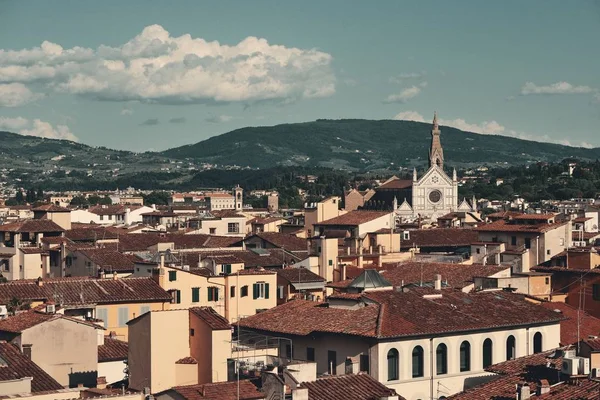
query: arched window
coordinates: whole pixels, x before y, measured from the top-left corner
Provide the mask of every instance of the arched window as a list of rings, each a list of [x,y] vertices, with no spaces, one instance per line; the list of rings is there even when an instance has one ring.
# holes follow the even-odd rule
[[[442,343],[437,346],[436,353],[436,374],[439,375],[447,374],[448,369],[447,368],[447,346]]]
[[[471,348],[470,343],[467,341],[463,341],[460,346],[460,372],[470,371],[471,367],[470,366],[471,356],[470,352]]]
[[[388,379],[388,381],[399,380],[399,353],[395,348],[388,350],[387,357]]]
[[[507,339],[506,344],[506,360],[511,360],[516,358],[516,341],[514,336],[510,335]]]
[[[423,354],[424,354],[422,346],[416,346],[412,352],[412,378],[420,377],[424,377],[424,359]]]
[[[492,340],[488,338],[483,343],[483,368],[485,368],[493,364],[493,358],[492,354],[493,350],[493,345]]]
[[[533,351],[534,353],[538,353],[542,352],[542,347],[543,349],[542,342],[542,335],[540,332],[536,332],[533,338]]]

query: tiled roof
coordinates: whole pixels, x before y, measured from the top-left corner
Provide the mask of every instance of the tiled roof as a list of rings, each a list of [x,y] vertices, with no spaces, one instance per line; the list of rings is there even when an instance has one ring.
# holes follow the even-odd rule
[[[244,268],[257,267],[280,267],[284,264],[294,261],[298,261],[299,257],[295,257],[287,253],[280,249],[268,249],[266,254],[257,254],[256,252],[249,250],[237,250],[233,249],[230,251],[221,250],[217,251],[193,252],[185,252],[185,256],[186,264],[193,265],[197,265],[199,260],[209,257],[215,257],[232,256],[244,262]]]
[[[473,228],[475,231],[486,232],[515,232],[544,233],[557,228],[566,224],[567,222],[548,223],[530,224],[524,224],[520,223],[518,224],[503,220],[499,220],[494,222],[483,225]]]
[[[416,246],[419,247],[462,247],[469,246],[474,242],[478,241],[478,233],[472,229],[452,228],[439,228],[435,229],[429,229],[409,230],[409,239],[401,241],[401,248],[406,249]]]
[[[41,240],[42,243],[49,245],[59,245],[63,243],[67,244],[68,243],[73,243],[71,240],[66,237],[59,236],[55,236],[53,237],[43,237]]]
[[[17,314],[0,320],[0,331],[14,333],[19,333],[25,330],[42,323],[54,320],[61,319],[68,320],[80,324],[87,325],[96,329],[102,329],[99,325],[77,318],[69,317],[59,313],[51,314],[47,314],[44,312],[36,309],[26,311],[17,313]]]
[[[5,304],[15,297],[23,301],[39,301],[52,300],[65,306],[74,306],[90,304],[110,304],[115,303],[159,301],[164,302],[171,300],[171,296],[165,291],[151,278],[94,279],[85,277],[86,278],[56,278],[43,280],[41,285],[35,280],[19,280],[0,284],[0,304]]]
[[[325,282],[325,279],[319,275],[314,273],[308,269],[303,267],[296,268],[292,267],[288,267],[276,271],[278,276],[283,278],[292,283],[315,282]]]
[[[37,212],[35,211],[46,212],[71,212],[71,210],[67,208],[61,207],[54,204],[46,204],[37,207],[32,209],[32,211]]]
[[[556,214],[519,214],[513,216],[514,221],[515,220],[535,220],[546,221],[550,219],[556,218]]]
[[[323,226],[354,226],[369,222],[381,217],[392,214],[388,211],[361,211],[357,210],[355,211],[351,211],[345,214],[320,222],[314,225]]]
[[[228,210],[217,210],[209,211],[211,212],[209,213],[218,218],[245,218],[245,216],[241,214],[237,211],[236,210],[232,210],[226,209]]]
[[[157,210],[157,211],[148,212],[146,213],[142,213],[141,216],[146,216],[165,217],[178,217],[176,216],[180,215],[170,211],[161,211]]]
[[[264,399],[265,395],[258,390],[249,380],[240,380],[238,387],[238,382],[225,382],[173,387],[171,390],[175,391],[182,398],[186,400],[255,400]],[[238,392],[239,388],[239,397],[237,396]]]
[[[583,341],[584,342],[590,347],[590,350],[595,351],[599,351],[600,349],[600,339],[598,338],[584,338]]]
[[[103,249],[86,249],[78,251],[81,253],[105,271],[109,272],[116,271],[134,271],[134,263],[129,257],[115,250]]]
[[[31,219],[27,220],[21,221],[0,225],[0,232],[24,232],[47,233],[62,232],[65,230],[54,222],[50,220],[42,219]]]
[[[523,214],[522,213],[514,211],[502,211],[493,213],[487,215],[487,218],[494,219],[509,219],[515,216],[519,215]]]
[[[0,381],[7,381],[19,379],[27,377],[32,377],[31,386],[32,393],[59,390],[64,387],[60,384],[41,368],[27,357],[20,352],[18,348],[11,344],[0,340],[0,357],[7,365],[0,367]]]
[[[411,188],[413,184],[413,180],[405,180],[396,178],[384,183],[375,189],[402,189]]]
[[[73,241],[89,241],[104,240],[117,239],[119,236],[119,230],[109,227],[100,226],[96,225],[88,225],[84,227],[79,225],[72,225],[72,229],[65,231],[65,237]],[[127,232],[124,229],[123,234]]]
[[[120,215],[125,214],[126,207],[132,210],[139,208],[131,205],[126,206],[122,205],[99,205],[88,208],[88,211],[94,214],[99,215]]]
[[[490,276],[502,271],[509,269],[509,267],[493,266],[477,264],[468,265],[444,263],[412,262],[399,264],[393,268],[388,268],[381,274],[395,286],[411,284],[420,284],[421,282],[433,282],[437,274],[441,275],[443,283],[447,282],[448,286],[460,289],[472,284],[475,276]]]
[[[128,359],[128,343],[111,337],[105,336],[103,345],[98,346],[98,362],[103,362],[120,361]]]
[[[190,308],[190,312],[195,315],[201,319],[213,330],[226,330],[231,329],[231,326],[227,320],[219,314],[211,307],[194,307]]]
[[[563,346],[574,344],[578,342],[578,339],[584,339],[590,336],[596,336],[600,335],[600,319],[593,316],[582,310],[578,311],[576,308],[565,303],[555,302],[543,302],[539,305],[551,311],[559,310],[558,314],[566,318],[561,321],[561,329],[560,344]],[[579,325],[578,322],[578,313],[579,315]]]
[[[190,365],[194,364],[198,364],[198,361],[194,358],[190,356],[179,359],[174,363],[177,364],[190,364]]]
[[[467,293],[450,289],[440,291],[424,288],[412,288],[406,292],[391,290],[364,292],[365,306],[354,310],[330,308],[327,304],[300,300],[295,300],[239,321],[241,326],[263,331],[305,336],[314,332],[323,332],[381,338],[405,337],[453,332],[466,332],[483,329],[496,329],[521,326],[526,326],[530,324],[559,323],[562,316],[526,301],[522,295],[502,291]],[[423,295],[442,293],[442,296],[428,297]],[[489,307],[492,302],[495,306]]]
[[[292,234],[281,233],[273,232],[264,232],[255,234],[258,237],[278,247],[292,252],[297,251],[307,251],[307,243],[306,239],[298,237]]]
[[[229,247],[234,243],[239,242],[239,238],[201,234],[166,234],[144,233],[132,233],[119,236],[119,251],[143,251],[158,243],[174,243],[175,249],[185,249],[218,248]]]
[[[321,378],[311,382],[305,382],[301,383],[300,387],[308,388],[308,400],[370,400],[392,396],[397,396],[396,390],[390,389],[367,374],[362,373],[357,375],[351,374]],[[400,400],[404,398],[399,397]]]

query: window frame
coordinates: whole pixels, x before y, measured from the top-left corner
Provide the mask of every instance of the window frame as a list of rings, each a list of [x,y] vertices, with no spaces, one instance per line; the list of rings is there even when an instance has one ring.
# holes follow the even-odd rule
[[[424,377],[424,351],[422,347],[418,345],[413,348],[411,361],[412,365],[412,378],[419,378]]]
[[[460,344],[459,351],[459,372],[466,372],[471,371],[471,346],[470,342],[465,340]]]
[[[394,381],[399,380],[399,361],[400,359],[398,350],[396,348],[392,348],[388,350],[386,358],[387,362],[386,367],[387,365],[387,381]]]

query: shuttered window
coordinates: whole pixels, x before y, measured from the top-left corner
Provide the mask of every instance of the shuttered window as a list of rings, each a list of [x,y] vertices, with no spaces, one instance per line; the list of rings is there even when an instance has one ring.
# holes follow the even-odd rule
[[[118,326],[121,327],[125,327],[129,319],[129,308],[127,307],[120,307],[118,310]]]
[[[108,328],[108,310],[105,308],[97,308],[96,311],[96,318],[101,320],[105,322],[103,324],[104,328]]]
[[[195,287],[197,288],[192,288],[192,302],[195,303],[199,302],[200,300],[200,288],[199,288]]]

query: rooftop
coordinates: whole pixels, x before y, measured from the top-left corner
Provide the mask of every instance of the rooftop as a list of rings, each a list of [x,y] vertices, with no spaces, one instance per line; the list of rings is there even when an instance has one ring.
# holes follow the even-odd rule
[[[439,228],[435,229],[426,229],[412,230],[408,231],[409,238],[401,241],[401,246],[404,250],[415,246],[424,248],[439,247],[464,247],[469,246],[474,242],[478,241],[478,233],[472,229],[452,228]]]
[[[303,267],[296,268],[294,267],[287,267],[276,271],[278,276],[281,277],[291,283],[316,282],[325,282],[325,279],[319,275],[314,273],[308,269]]]
[[[352,374],[320,378],[311,382],[301,382],[300,387],[308,388],[308,396],[309,400],[371,400],[381,398],[385,398],[388,396],[397,396],[396,391],[387,387],[369,375],[364,373]],[[400,396],[399,400],[404,400]]]
[[[553,311],[565,318],[561,323],[561,331],[560,344],[563,346],[574,344],[578,342],[578,339],[584,339],[590,336],[596,336],[600,335],[600,319],[593,316],[582,310],[578,311],[576,308],[565,303],[557,302],[541,302],[540,306]],[[579,325],[578,322],[578,313],[579,315]]]
[[[103,362],[120,361],[128,359],[128,343],[108,336],[105,336],[103,345],[98,346],[98,362]]]
[[[15,315],[0,320],[0,332],[20,333],[25,330],[43,323],[55,320],[62,319],[81,324],[87,325],[96,329],[103,329],[99,326],[81,319],[69,317],[59,313],[50,314],[37,310],[27,310],[29,311],[20,312]]]
[[[511,223],[510,221],[502,220],[499,220],[492,222],[472,229],[479,232],[514,232],[537,233],[544,233],[550,231],[566,224],[568,222],[546,223],[545,222],[533,224]],[[513,217],[514,220],[517,217]]]
[[[231,326],[227,320],[219,314],[211,307],[192,307],[189,312],[201,319],[213,330],[227,330],[231,329]]]
[[[259,391],[249,380],[239,380],[239,397],[237,396],[238,392],[238,382],[227,382],[203,384],[173,387],[171,390],[177,393],[182,399],[191,400],[256,400],[265,398],[264,394]]]
[[[50,220],[42,219],[30,219],[21,221],[0,225],[0,232],[10,232],[19,233],[23,232],[34,233],[51,233],[62,232],[65,230],[54,222]]]
[[[134,262],[126,255],[115,250],[105,249],[85,249],[78,251],[81,253],[105,271],[109,272],[114,271],[134,271]]]
[[[351,211],[345,214],[320,222],[314,225],[321,226],[355,226],[375,220],[382,217],[391,215],[391,212],[387,211],[367,211],[357,210],[355,211]]]

